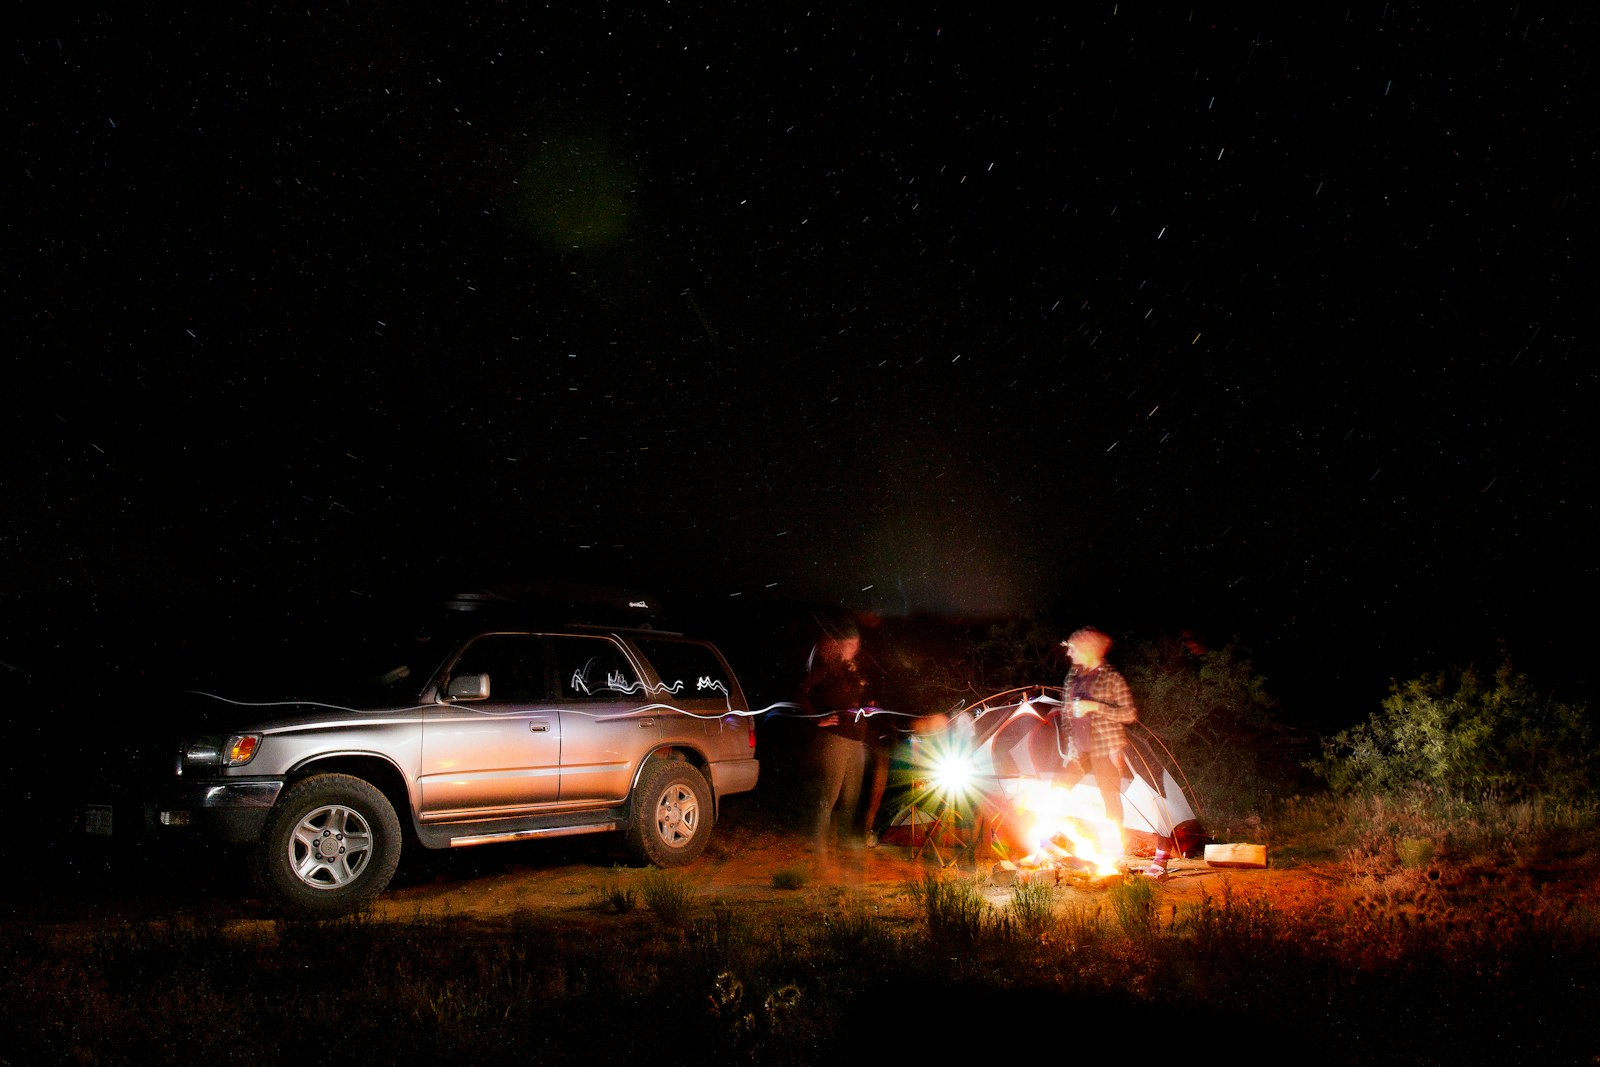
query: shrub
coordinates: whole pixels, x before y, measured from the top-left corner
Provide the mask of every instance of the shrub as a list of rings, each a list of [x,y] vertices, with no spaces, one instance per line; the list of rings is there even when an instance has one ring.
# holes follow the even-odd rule
[[[1382,706],[1367,722],[1325,740],[1321,757],[1310,765],[1337,793],[1399,794],[1421,784],[1451,796],[1473,799],[1576,798],[1591,792],[1597,781],[1593,739],[1586,709],[1557,701],[1503,663],[1486,683],[1474,669],[1438,673],[1393,686]]]
[[[1402,866],[1411,869],[1425,868],[1432,862],[1435,855],[1435,844],[1431,839],[1422,837],[1403,837],[1397,843],[1396,848],[1397,856]]]
[[[1182,638],[1164,638],[1138,647],[1126,664],[1126,673],[1140,709],[1140,722],[1177,760],[1197,801],[1211,808],[1197,814],[1213,820],[1260,810],[1286,791],[1296,774],[1303,742],[1277,720],[1278,704],[1237,637],[1220,648],[1205,650]]]
[[[1100,907],[1080,904],[1066,908],[1056,920],[1056,930],[1062,944],[1069,953],[1088,951],[1100,945],[1106,933]]]
[[[1223,881],[1219,898],[1203,892],[1198,902],[1185,908],[1176,922],[1177,931],[1187,935],[1200,950],[1218,954],[1239,948],[1245,943],[1270,940],[1278,935],[1283,919],[1265,896],[1246,896],[1235,893],[1231,883]]]
[[[874,961],[872,966],[889,966],[896,955],[894,934],[883,921],[877,910],[858,898],[846,898],[837,912],[824,917],[822,924],[822,942],[841,957]],[[857,962],[855,970],[865,973],[872,968]]]

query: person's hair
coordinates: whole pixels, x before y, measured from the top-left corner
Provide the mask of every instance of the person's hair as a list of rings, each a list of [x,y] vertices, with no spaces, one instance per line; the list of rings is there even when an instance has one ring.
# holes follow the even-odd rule
[[[1099,655],[1103,657],[1109,650],[1113,643],[1112,639],[1102,631],[1094,627],[1083,627],[1073,632],[1068,639],[1068,644],[1078,644],[1097,648]]]

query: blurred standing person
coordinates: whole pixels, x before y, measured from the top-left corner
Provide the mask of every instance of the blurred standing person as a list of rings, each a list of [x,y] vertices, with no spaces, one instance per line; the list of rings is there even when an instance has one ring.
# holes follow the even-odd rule
[[[875,634],[874,640],[856,660],[868,666],[868,691],[872,694],[866,718],[866,770],[864,808],[862,827],[866,847],[875,848],[878,843],[876,824],[887,788],[893,756],[902,736],[899,719],[903,716],[883,710],[878,703],[888,694],[888,707],[901,707],[901,695],[891,681],[892,672],[886,670],[882,659],[886,653],[897,668],[904,670],[908,665],[906,655],[882,640],[882,618],[870,613],[860,617],[861,625]]]
[[[863,823],[866,847],[875,848],[878,844],[876,822],[887,788],[893,755],[899,743],[899,731],[892,716],[881,712],[867,719],[868,733],[866,740],[867,762],[867,795]]]
[[[1092,773],[1104,804],[1106,816],[1121,832],[1123,817],[1121,786],[1124,770],[1124,749],[1127,743],[1126,725],[1137,720],[1137,709],[1131,690],[1122,674],[1105,661],[1113,640],[1097,628],[1087,627],[1077,630],[1062,642],[1071,664],[1065,681],[1062,726],[1071,736],[1063,785],[1070,789],[1087,773]],[[1145,873],[1153,877],[1163,877],[1169,853],[1165,840]]]
[[[851,623],[824,635],[813,652],[799,695],[799,703],[818,728],[816,742],[818,785],[813,844],[818,855],[830,850],[836,837],[853,847],[856,833],[855,821],[866,765],[868,681],[857,660],[861,642],[859,630]]]

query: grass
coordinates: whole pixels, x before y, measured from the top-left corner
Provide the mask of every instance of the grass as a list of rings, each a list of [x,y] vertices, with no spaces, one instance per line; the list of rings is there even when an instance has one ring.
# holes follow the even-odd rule
[[[638,904],[638,890],[625,882],[619,869],[613,869],[610,875],[595,888],[590,903],[591,907],[598,911],[603,911],[621,915],[633,912]]]
[[[681,928],[686,925],[696,903],[697,890],[682,872],[650,868],[640,879],[639,890],[644,902],[664,925]]]
[[[1049,1009],[1060,1019],[1090,1011],[1107,1026],[1135,1024],[1141,1010],[1171,1026],[1243,1027],[1297,1060],[1368,1063],[1525,1061],[1533,1053],[1555,1062],[1586,1062],[1597,1049],[1582,1020],[1597,1006],[1591,959],[1600,946],[1600,919],[1592,909],[1557,915],[1530,898],[1497,911],[1493,920],[1455,927],[1443,913],[1402,922],[1376,904],[1342,920],[1281,915],[1262,899],[1222,893],[1168,916],[1150,883],[1131,879],[1107,890],[1115,925],[1090,908],[1045,909],[1046,893],[1028,889],[1001,909],[983,902],[968,879],[930,877],[906,886],[921,915],[914,925],[891,924],[858,899],[783,930],[764,927],[734,904],[716,901],[681,926],[619,924],[614,936],[583,935],[551,918],[529,917],[509,931],[477,934],[437,919],[284,924],[261,942],[191,922],[106,930],[65,954],[19,924],[0,929],[0,972],[5,990],[0,1056],[11,1063],[255,1063],[292,1059],[337,1002],[341,1047],[360,1048],[365,1063],[428,1062],[469,1046],[484,1064],[590,1062],[602,1041],[608,1058],[650,1055],[663,1031],[674,1033],[697,1062],[803,1064],[843,1050],[892,1003],[939,1013],[933,990],[949,990],[964,1013],[990,1002]],[[1023,1034],[1031,1023],[999,1012],[984,1023]],[[1032,923],[1041,937],[1021,944],[1014,932]]]
[[[925,932],[930,944],[949,950],[967,949],[976,945],[995,924],[995,915],[974,881],[964,877],[930,873],[911,885],[911,894],[923,916]]]
[[[1025,937],[1037,939],[1046,935],[1055,924],[1055,894],[1053,886],[1040,882],[1018,882],[1013,887],[1009,909],[1010,917],[1016,929]]]
[[[1118,879],[1110,885],[1108,893],[1114,915],[1121,930],[1132,941],[1142,944],[1147,943],[1159,932],[1156,887],[1150,879],[1137,875]]]
[[[772,872],[771,883],[774,888],[782,890],[797,890],[804,887],[808,883],[810,875],[807,869],[801,866],[791,866],[778,869]]]
[[[1419,868],[1448,857],[1471,857],[1534,864],[1600,852],[1600,799],[1586,802],[1539,800],[1469,802],[1421,789],[1398,795],[1297,797],[1285,802],[1263,828],[1264,842],[1278,862],[1338,860],[1381,865],[1400,864]]]
[[[1455,806],[1391,797],[1382,801],[1300,801],[1261,824],[1272,854],[1336,855],[1361,894],[1350,909],[1282,912],[1266,899],[1223,888],[1182,906],[1147,879],[1115,879],[1090,903],[1066,902],[1050,885],[1015,886],[1008,901],[991,904],[973,878],[939,871],[905,884],[896,915],[849,891],[819,895],[816,909],[775,918],[730,899],[703,901],[682,871],[617,872],[594,893],[600,912],[633,889],[659,922],[609,921],[591,912],[583,922],[531,911],[496,929],[423,914],[395,923],[360,915],[328,923],[283,922],[246,936],[204,920],[117,925],[61,942],[22,920],[0,923],[0,1063],[243,1064],[298,1059],[337,1004],[337,1044],[375,1065],[454,1059],[466,1047],[482,1065],[616,1061],[806,1064],[844,1057],[866,1032],[889,1031],[904,1055],[937,1052],[950,1027],[972,1024],[1004,1048],[1035,1040],[1037,1027],[1076,1018],[1144,1038],[1155,1020],[1177,1049],[1207,1033],[1241,1033],[1298,1063],[1595,1062],[1600,1040],[1584,1022],[1600,1010],[1593,960],[1600,951],[1600,908],[1587,896],[1562,904],[1528,871],[1593,843],[1593,815],[1585,806]],[[1501,880],[1451,887],[1457,872],[1482,869]],[[903,1027],[895,1006],[930,1025]]]

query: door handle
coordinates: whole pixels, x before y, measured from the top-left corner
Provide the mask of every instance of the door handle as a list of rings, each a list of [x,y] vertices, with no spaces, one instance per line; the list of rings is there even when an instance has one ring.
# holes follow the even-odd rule
[[[529,722],[529,728],[531,732],[540,733],[549,732],[550,728],[550,722],[543,720],[533,720]]]
[[[639,724],[642,729],[648,729],[653,728],[656,724],[656,719],[652,717],[648,717],[639,719]]]

